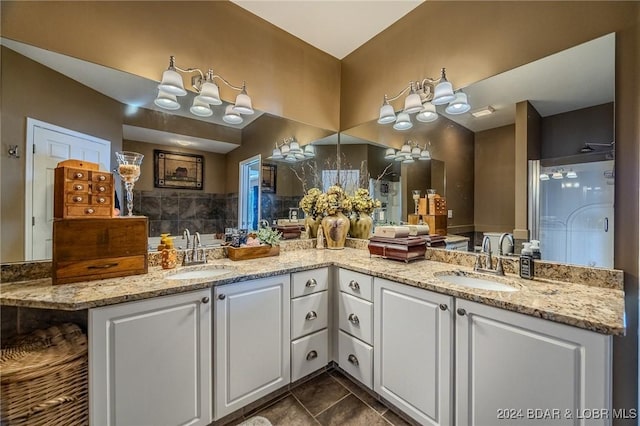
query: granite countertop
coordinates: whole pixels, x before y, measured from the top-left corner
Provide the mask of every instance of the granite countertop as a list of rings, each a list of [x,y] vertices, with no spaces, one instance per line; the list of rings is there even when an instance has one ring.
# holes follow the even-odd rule
[[[511,274],[501,277],[487,277],[496,281],[518,287],[519,291],[505,292],[475,289],[447,283],[437,278],[438,274],[447,271],[460,271],[473,275],[472,268],[429,260],[416,261],[408,264],[378,257],[370,257],[367,251],[348,248],[338,251],[308,249],[282,252],[279,256],[236,262],[225,258],[211,261],[206,265],[166,270],[156,267],[151,267],[148,274],[53,286],[50,278],[0,284],[0,305],[65,310],[80,310],[189,291],[237,282],[333,265],[468,300],[610,335],[624,335],[624,292],[618,288],[562,282],[546,279],[525,280]],[[215,277],[183,280],[172,280],[165,277],[187,270],[196,270],[210,268],[228,268],[229,272]]]

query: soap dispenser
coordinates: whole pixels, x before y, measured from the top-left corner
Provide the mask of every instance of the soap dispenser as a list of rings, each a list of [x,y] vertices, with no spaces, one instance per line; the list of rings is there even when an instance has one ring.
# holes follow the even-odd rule
[[[521,251],[519,262],[519,274],[521,278],[533,279],[534,275],[534,264],[533,253],[531,247],[531,243],[527,242],[523,244],[523,248]]]
[[[165,247],[167,239],[168,239],[169,233],[161,233],[160,236],[161,237],[160,242],[157,248],[158,252],[162,252]]]
[[[162,256],[161,265],[163,269],[174,269],[177,265],[177,251],[174,247],[174,239],[172,236],[171,238],[167,237],[165,240],[164,248],[162,251]]]

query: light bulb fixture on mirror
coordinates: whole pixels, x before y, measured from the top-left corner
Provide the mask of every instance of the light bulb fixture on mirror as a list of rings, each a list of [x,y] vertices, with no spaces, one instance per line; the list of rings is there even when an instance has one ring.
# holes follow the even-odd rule
[[[409,140],[404,143],[399,151],[392,148],[386,148],[384,158],[386,160],[396,161],[408,164],[412,163],[416,160],[424,161],[431,160],[431,156],[429,148],[430,146],[430,142],[421,147],[416,141]]]
[[[467,113],[471,108],[467,94],[461,91],[454,91],[452,84],[447,80],[445,68],[442,67],[440,79],[426,78],[416,81],[412,81],[397,94],[391,97],[385,94],[383,98],[383,103],[380,108],[378,122],[380,124],[388,124],[393,123],[393,129],[401,131],[411,129],[413,125],[409,114],[416,114],[416,120],[426,123],[433,122],[438,118],[437,105],[447,105],[445,112],[452,115]],[[397,116],[391,102],[395,101],[409,91],[404,101],[404,109]]]
[[[246,84],[243,80],[241,87],[232,84],[221,76],[216,74],[210,69],[205,73],[199,68],[182,68],[178,67],[174,56],[170,56],[168,69],[163,72],[162,79],[158,87],[158,95],[153,103],[162,109],[174,110],[181,109],[176,97],[186,95],[187,91],[184,87],[183,79],[180,73],[198,73],[190,79],[192,86],[197,94],[189,111],[196,116],[208,117],[214,114],[209,105],[222,105],[223,103],[220,98],[219,87],[215,82],[216,79],[221,81],[227,86],[239,92],[234,103],[230,105],[234,114],[229,114],[229,108],[225,109],[224,121],[230,124],[241,124],[243,120],[240,114],[249,115],[254,113],[251,98],[247,95]]]
[[[266,158],[271,160],[282,161],[292,163],[314,158],[315,158],[316,152],[315,147],[309,143],[303,147],[301,147],[298,141],[293,137],[288,137],[275,143],[275,147],[272,151],[272,155]]]

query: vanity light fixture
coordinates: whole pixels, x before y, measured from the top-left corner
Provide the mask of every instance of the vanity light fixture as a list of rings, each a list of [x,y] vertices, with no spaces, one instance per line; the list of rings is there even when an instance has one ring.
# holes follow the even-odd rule
[[[485,107],[471,112],[471,115],[477,118],[490,115],[495,112],[494,108],[490,106]]]
[[[416,160],[426,161],[431,159],[430,152],[426,144],[422,148],[418,143],[408,139],[398,152],[392,148],[386,148],[384,159],[389,160],[407,163],[412,163]]]
[[[570,169],[568,173],[567,171],[566,177],[570,179],[574,179],[578,178],[577,173],[575,171],[571,170]]]
[[[272,152],[272,155],[268,159],[278,160],[282,161],[291,162],[291,163],[301,161],[315,157],[315,147],[308,143],[303,150],[300,146],[298,141],[293,137],[288,137],[280,141],[275,143],[275,147]]]
[[[562,172],[558,171],[554,171],[551,176],[552,179],[557,179],[555,180],[563,179],[563,175]]]
[[[468,112],[470,108],[467,95],[461,91],[454,92],[452,84],[446,78],[445,68],[441,68],[441,75],[439,79],[427,78],[416,81],[412,81],[395,96],[390,97],[385,94],[383,98],[383,103],[380,109],[378,123],[383,124],[394,123],[393,128],[400,131],[412,128],[413,124],[410,118],[410,114],[416,114],[416,120],[427,123],[434,121],[439,117],[435,106],[448,104],[444,112],[453,115]],[[390,103],[398,99],[407,92],[409,92],[404,101],[404,109],[396,116],[394,109]]]
[[[550,179],[548,174],[546,173],[541,173],[539,177],[540,180],[543,181],[548,181]]]
[[[181,108],[176,96],[185,96],[187,92],[184,87],[183,80],[181,73],[196,73],[200,74],[192,77],[191,81],[193,89],[198,93],[194,100],[190,110],[193,114],[202,117],[208,117],[213,114],[210,105],[219,105],[223,103],[220,97],[218,85],[214,82],[217,78],[229,87],[240,92],[237,96],[235,103],[228,106],[225,110],[224,121],[230,124],[241,124],[243,120],[240,114],[250,115],[254,113],[251,100],[246,91],[246,84],[243,80],[242,86],[235,86],[222,77],[216,74],[210,69],[205,73],[197,68],[188,68],[184,69],[175,65],[175,56],[170,56],[168,69],[163,72],[162,79],[158,87],[158,95],[154,102],[158,106],[165,109],[176,110]]]

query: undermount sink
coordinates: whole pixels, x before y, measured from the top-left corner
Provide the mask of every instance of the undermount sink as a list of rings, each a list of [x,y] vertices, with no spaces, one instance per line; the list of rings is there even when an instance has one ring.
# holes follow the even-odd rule
[[[169,275],[164,278],[171,280],[180,280],[199,279],[203,279],[212,278],[227,274],[232,272],[232,269],[220,268],[213,269],[205,269],[193,270],[185,271],[170,275]]]
[[[448,283],[470,288],[495,291],[512,292],[519,291],[519,288],[497,281],[493,280],[489,277],[485,278],[483,277],[471,276],[461,271],[459,272],[448,272],[436,274],[437,278]]]

